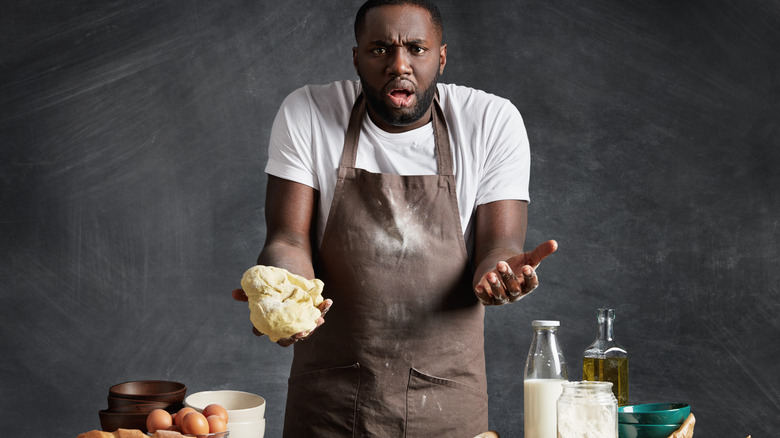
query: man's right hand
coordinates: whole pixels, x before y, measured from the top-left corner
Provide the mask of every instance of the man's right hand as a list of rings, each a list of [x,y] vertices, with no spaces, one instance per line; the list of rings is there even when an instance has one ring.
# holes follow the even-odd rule
[[[300,332],[288,338],[279,339],[277,342],[278,345],[285,347],[292,345],[299,341],[307,339],[315,330],[325,322],[324,317],[328,310],[329,310],[333,303],[332,299],[325,299],[318,307],[321,312],[321,316],[317,319],[315,328],[308,332]],[[248,298],[243,289],[236,289],[232,291],[233,300],[234,299],[238,301],[248,302]],[[252,329],[253,333],[257,336],[266,336],[253,326]]]

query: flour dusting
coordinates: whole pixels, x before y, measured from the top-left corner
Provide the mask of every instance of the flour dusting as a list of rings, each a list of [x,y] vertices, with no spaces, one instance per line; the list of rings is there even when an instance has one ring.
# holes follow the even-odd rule
[[[424,250],[424,236],[426,235],[425,224],[426,214],[420,214],[420,206],[410,204],[403,207],[396,204],[394,200],[390,196],[389,201],[389,210],[392,216],[388,218],[388,222],[383,230],[379,231],[376,236],[376,242],[378,246],[384,253],[396,255],[402,255],[405,253],[415,253]]]

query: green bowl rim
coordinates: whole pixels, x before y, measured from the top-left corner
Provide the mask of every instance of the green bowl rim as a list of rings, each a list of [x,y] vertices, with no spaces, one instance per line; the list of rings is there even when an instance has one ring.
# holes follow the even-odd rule
[[[660,427],[669,428],[673,427],[675,430],[680,428],[682,424],[652,424],[632,423],[628,423],[620,422],[617,424],[625,426],[644,428],[647,427]]]
[[[672,412],[688,408],[691,406],[687,403],[675,402],[664,402],[660,403],[651,403],[631,405],[627,405],[618,407],[618,414],[629,414],[633,415],[640,414],[656,414],[668,412]],[[657,409],[653,410],[652,407],[659,407],[662,406],[674,406],[666,409]],[[632,410],[637,407],[642,408],[642,410]],[[633,408],[629,411],[625,410],[629,408]],[[648,411],[644,409],[650,408]]]

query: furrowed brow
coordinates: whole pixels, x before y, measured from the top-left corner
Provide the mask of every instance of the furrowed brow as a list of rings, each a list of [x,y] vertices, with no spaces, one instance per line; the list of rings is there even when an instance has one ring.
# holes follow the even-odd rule
[[[386,47],[390,47],[395,45],[395,41],[385,40],[374,40],[369,43],[374,46]],[[423,39],[414,39],[408,40],[403,41],[403,45],[408,46],[412,45],[421,46],[426,46],[427,41]]]
[[[370,42],[370,45],[375,46],[388,47],[393,45],[393,43],[389,41],[385,40],[375,40]]]

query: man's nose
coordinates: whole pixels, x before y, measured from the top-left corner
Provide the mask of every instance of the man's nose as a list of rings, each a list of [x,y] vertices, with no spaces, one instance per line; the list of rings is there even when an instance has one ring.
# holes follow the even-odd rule
[[[412,70],[408,54],[404,48],[397,48],[391,52],[391,56],[389,57],[387,69],[388,73],[392,75],[404,75],[411,74]]]

